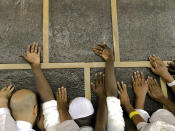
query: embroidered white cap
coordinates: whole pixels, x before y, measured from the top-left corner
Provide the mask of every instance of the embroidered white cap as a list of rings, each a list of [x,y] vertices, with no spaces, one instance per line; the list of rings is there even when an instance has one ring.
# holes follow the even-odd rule
[[[86,117],[92,115],[94,113],[94,109],[92,104],[91,101],[84,97],[78,97],[74,99],[73,99],[70,105],[69,106],[69,112],[72,118],[73,119],[77,119]]]

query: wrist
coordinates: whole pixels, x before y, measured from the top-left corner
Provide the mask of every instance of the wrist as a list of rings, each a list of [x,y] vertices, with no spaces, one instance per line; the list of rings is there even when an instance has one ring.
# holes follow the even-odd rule
[[[110,55],[108,59],[107,58],[106,62],[114,62],[114,56],[112,55]]]
[[[40,69],[41,68],[41,64],[31,64],[32,69]]]
[[[167,98],[164,96],[159,97],[157,100],[159,101],[157,102],[164,103],[165,102]]]
[[[134,111],[135,111],[132,105],[130,104],[126,105],[124,107],[128,114],[129,114]]]
[[[166,82],[170,83],[174,81],[174,79],[169,73],[168,71],[166,75],[160,75]]]
[[[31,65],[32,69],[33,70],[35,70],[33,71],[41,69],[41,65],[39,64],[33,64]]]

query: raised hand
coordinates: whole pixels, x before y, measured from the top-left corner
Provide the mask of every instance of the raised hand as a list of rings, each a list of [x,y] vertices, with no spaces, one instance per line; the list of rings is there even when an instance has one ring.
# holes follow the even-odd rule
[[[39,43],[34,42],[32,46],[28,45],[27,48],[27,55],[23,54],[21,56],[29,63],[31,63],[29,64],[33,67],[37,67],[40,66],[40,57],[41,49],[38,44]]]
[[[168,71],[168,69],[160,58],[154,55],[152,56],[149,57],[149,58],[151,66],[152,66],[151,69],[154,73],[158,75],[164,79],[169,83],[171,83],[174,79],[173,78]]]
[[[143,72],[140,73],[138,70],[136,73],[135,71],[132,77],[132,81],[135,94],[136,95],[135,106],[136,109],[144,109],[145,99],[146,95],[148,91],[148,86],[147,81],[145,81]]]
[[[114,57],[112,52],[110,48],[109,47],[108,48],[106,44],[102,43],[100,44],[99,44],[93,48],[93,52],[94,51],[96,55],[101,56],[106,62],[109,58],[110,59],[114,60]]]
[[[148,93],[150,97],[159,102],[161,102],[161,101],[164,97],[162,90],[159,85],[156,79],[151,78],[153,77],[148,77],[148,84],[149,88]]]
[[[148,91],[148,86],[147,81],[145,81],[143,72],[140,73],[138,70],[136,73],[135,71],[132,77],[132,81],[134,90],[136,97],[143,97],[144,96],[145,97]]]
[[[95,80],[96,80],[95,84],[93,83],[91,83],[91,88],[92,88],[94,93],[98,96],[100,97],[104,97],[105,96],[106,97],[104,85],[104,75],[101,71],[98,75],[96,72],[95,76]]]
[[[0,108],[8,108],[8,100],[11,95],[12,91],[13,93],[14,87],[13,85],[9,85],[9,86],[2,89],[1,88],[0,95]]]
[[[62,87],[60,88],[58,88],[57,96],[58,110],[63,110],[67,111],[68,109],[67,96],[67,92],[66,88]]]
[[[126,83],[125,85],[122,81],[121,83],[117,82],[117,86],[119,90],[118,89],[121,103],[122,106],[127,107],[129,104],[130,106],[130,101],[127,91]]]

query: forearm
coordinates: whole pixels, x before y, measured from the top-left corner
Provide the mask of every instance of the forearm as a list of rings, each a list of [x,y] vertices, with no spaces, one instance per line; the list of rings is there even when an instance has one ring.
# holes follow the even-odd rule
[[[107,118],[107,110],[106,97],[105,96],[103,97],[99,97],[98,109],[97,114],[96,120],[95,131],[105,131],[106,130]]]
[[[38,68],[32,68],[32,72],[33,71],[36,83],[36,87],[38,91],[43,102],[49,101],[50,100],[54,100],[54,96],[51,88],[42,71],[40,67],[36,67]]]
[[[164,97],[160,99],[160,103],[161,103],[166,106],[169,111],[171,111],[175,116],[175,104],[168,99],[169,98]]]
[[[116,86],[116,81],[114,69],[114,62],[113,58],[109,58],[106,62],[105,75],[105,84],[107,96],[116,96],[116,91],[115,93],[114,89]]]
[[[60,121],[63,122],[67,120],[71,120],[72,119],[70,115],[66,109],[60,109],[59,111],[60,117]]]
[[[145,97],[147,96],[142,96],[140,97],[136,96],[135,107],[137,109],[144,109]]]
[[[132,120],[135,125],[136,127],[137,125],[137,124],[141,122],[145,122],[141,116],[140,115],[136,115],[132,117]],[[124,107],[128,114],[129,114],[134,111],[135,111],[135,110],[131,104],[128,104],[125,106]]]
[[[0,108],[8,108],[8,99],[2,98],[0,98]]]

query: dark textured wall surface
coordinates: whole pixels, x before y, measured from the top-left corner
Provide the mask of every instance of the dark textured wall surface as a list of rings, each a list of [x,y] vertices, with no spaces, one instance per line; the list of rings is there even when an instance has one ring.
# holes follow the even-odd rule
[[[83,98],[84,94],[84,73],[82,69],[55,69],[51,70],[45,70],[43,71],[48,81],[51,86],[54,93],[55,94],[56,94],[58,87],[59,89],[62,85],[63,86],[66,88],[67,88],[68,94],[69,95],[68,98],[70,100],[76,97],[82,96]],[[11,83],[15,85],[15,90],[24,89],[30,89],[36,92],[36,87],[35,82],[32,71],[30,70],[7,70],[9,71],[3,70],[5,71],[0,71],[0,88],[4,87],[10,84]]]
[[[101,61],[100,57],[96,57],[92,51],[93,46],[103,41],[107,43],[112,48],[112,36],[111,17],[110,0],[75,0],[77,1],[71,0],[50,0],[50,44],[51,42],[50,49],[50,62],[86,62]]]
[[[165,60],[170,60],[174,57],[175,39],[175,18],[174,14],[175,10],[175,1],[173,0],[160,0],[162,1],[154,0],[118,0],[118,12],[119,34],[120,47],[121,57],[121,61],[147,60],[148,56],[154,54],[158,55],[164,59]]]
[[[0,58],[0,63],[24,63],[23,59],[19,58],[19,55],[24,52],[26,45],[36,41],[40,43],[41,46],[42,42],[42,0],[1,0],[0,3],[0,54],[1,60]]]

